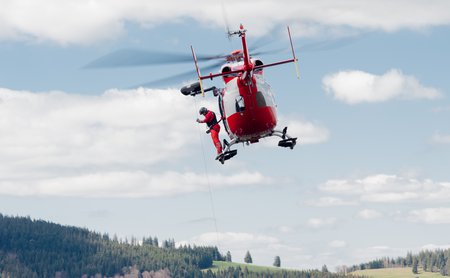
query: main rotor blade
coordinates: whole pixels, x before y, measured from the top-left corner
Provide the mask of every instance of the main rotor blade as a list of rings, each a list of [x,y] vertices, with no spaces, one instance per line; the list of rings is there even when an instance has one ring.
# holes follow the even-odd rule
[[[302,46],[298,48],[300,52],[313,52],[326,51],[338,49],[352,44],[362,39],[366,38],[369,34],[370,33],[368,33],[356,36],[339,38],[335,39],[330,39],[314,42],[309,43]]]
[[[132,49],[122,49],[111,53],[97,59],[84,66],[84,68],[108,68],[127,67],[142,66],[155,65],[172,64],[193,62],[193,58],[191,53],[183,53],[159,51]],[[197,61],[207,61],[217,59],[225,59],[227,55],[197,55]]]
[[[296,52],[301,55],[301,53],[308,52],[315,52],[328,51],[342,48],[352,44],[361,40],[369,36],[371,33],[367,33],[360,35],[351,37],[347,37],[332,39],[327,39],[319,41],[312,42],[305,44],[296,47]],[[259,55],[268,55],[281,53],[285,52],[289,52],[292,50],[287,47],[282,48],[252,52],[250,54],[254,56]]]
[[[135,86],[131,87],[133,88],[140,87],[146,87],[148,88],[153,87],[157,87],[167,85],[175,84],[192,79],[192,80],[197,78],[197,74],[195,70],[191,70],[186,72],[185,72],[171,76],[155,80]],[[215,69],[223,63],[222,61],[215,63],[202,68],[201,69],[202,72],[207,72],[211,70]]]

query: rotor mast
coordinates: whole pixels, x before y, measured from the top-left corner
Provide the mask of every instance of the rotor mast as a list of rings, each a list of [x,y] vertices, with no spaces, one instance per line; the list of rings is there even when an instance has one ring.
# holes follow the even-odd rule
[[[241,79],[245,79],[252,76],[253,70],[260,69],[267,67],[275,66],[287,63],[295,63],[296,68],[297,72],[297,78],[299,78],[298,65],[297,66],[298,59],[296,58],[293,45],[289,27],[287,27],[293,58],[292,59],[284,60],[277,62],[261,65],[255,65],[251,62],[246,40],[245,30],[242,24],[240,24],[240,28],[238,31],[228,32],[228,37],[235,35],[241,36],[242,46],[242,57],[244,64],[242,68],[230,71],[218,73],[215,74],[211,73],[208,75],[202,76],[199,69],[197,59],[193,48],[191,45],[191,50],[196,68],[199,82],[201,87],[202,94],[203,96],[202,84],[202,80],[207,79],[212,79],[217,77],[222,76],[238,73],[245,74]],[[234,51],[229,57],[235,54]]]
[[[253,65],[250,61],[250,57],[247,45],[245,33],[246,33],[246,31],[243,26],[244,25],[240,24],[239,36],[241,37],[243,52],[244,69],[248,71],[252,70],[253,66]]]

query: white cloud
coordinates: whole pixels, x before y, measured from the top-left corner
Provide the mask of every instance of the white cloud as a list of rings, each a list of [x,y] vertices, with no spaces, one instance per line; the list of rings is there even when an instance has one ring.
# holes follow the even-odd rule
[[[293,137],[297,137],[297,144],[303,145],[324,143],[329,140],[330,134],[329,130],[321,125],[295,117],[289,116],[279,115],[277,130],[281,130],[285,127],[288,126],[287,134]],[[278,137],[269,137],[268,140],[264,140],[262,145],[267,146],[274,147],[278,147],[277,142],[281,139]]]
[[[435,133],[432,137],[431,141],[434,143],[443,144],[450,144],[450,135],[444,135],[439,133]]]
[[[376,75],[360,71],[343,71],[325,76],[322,81],[324,87],[327,92],[333,95],[335,99],[342,101],[348,104],[356,104],[366,102],[381,102],[393,99],[435,99],[441,97],[442,93],[437,89],[429,87],[424,87],[415,77],[411,76],[405,75],[400,71],[396,69],[392,69],[382,75]]]
[[[280,117],[280,122],[286,123],[286,126],[288,126],[288,132],[291,136],[298,137],[298,144],[313,144],[322,143],[328,141],[329,137],[330,137],[330,133],[327,128],[314,123],[298,119]]]
[[[0,88],[0,160],[0,194],[18,196],[64,196],[87,197],[156,197],[207,191],[208,185],[204,176],[191,170],[157,172],[151,173],[162,163],[175,165],[175,169],[181,165],[178,161],[189,156],[193,146],[199,147],[198,125],[194,120],[198,115],[191,99],[181,97],[176,90],[157,90],[141,89],[126,91],[110,90],[100,96],[90,96],[69,94],[61,92],[40,93],[20,92]],[[258,172],[238,171],[231,174],[221,173],[210,173],[209,178],[213,186],[220,188],[239,186],[266,184],[272,180]],[[214,105],[203,100],[199,105]]]
[[[450,249],[450,244],[442,245],[430,244],[426,244],[421,247],[421,250],[436,250],[440,249],[441,250]]]
[[[360,179],[338,180],[330,180],[319,186],[320,190],[329,194],[335,194],[352,196],[356,196],[359,200],[364,202],[387,203],[394,203],[410,201],[447,201],[450,197],[450,183],[446,182],[435,182],[429,179],[421,180],[414,178],[403,177],[394,175],[377,174]]]
[[[191,102],[174,90],[156,90],[140,89],[128,91],[111,90],[100,96],[83,96],[56,92],[42,93],[18,92],[0,88],[0,117],[4,120],[0,121],[0,151],[2,164],[40,167],[51,166],[56,167],[60,166],[78,167],[90,165],[133,164],[152,164],[177,158],[186,154],[186,147],[198,141],[197,128],[194,119],[196,115]],[[167,113],[169,106],[173,112]]]
[[[207,180],[203,174],[191,172],[177,173],[179,172],[166,172],[161,174],[157,174],[141,171],[134,172],[104,172],[89,174],[80,174],[76,176],[67,176],[51,178],[32,179],[6,180],[0,181],[0,195],[25,196],[59,196],[105,198],[103,197],[139,198],[169,196],[187,194],[197,192],[207,192],[210,184],[216,188],[222,188],[255,185],[261,185],[267,183],[267,178],[257,172],[242,172],[234,175],[210,174]]]
[[[241,232],[221,232],[215,233],[211,232],[195,236],[190,239],[178,242],[177,245],[186,245],[188,244],[200,246],[220,246],[220,250],[224,252],[231,251],[233,262],[241,262],[242,264],[246,252],[248,251],[252,254],[253,263],[263,265],[272,265],[274,257],[277,255],[281,255],[282,265],[285,266],[298,266],[298,261],[293,260],[301,254],[302,250],[301,248],[293,247],[284,245],[277,237],[261,234],[256,234]]]
[[[345,241],[339,240],[334,240],[330,242],[329,241],[329,246],[333,248],[342,248],[347,246],[347,243]]]
[[[405,248],[394,247],[382,245],[378,246],[373,246],[357,249],[353,253],[353,257],[357,264],[358,263],[365,262],[373,260],[377,258],[384,257],[393,257],[404,256],[409,251],[411,251],[411,247]]]
[[[441,207],[439,208],[429,208],[418,210],[414,210],[409,213],[408,217],[407,217],[409,221],[414,222],[418,222],[428,224],[450,224],[450,208]]]
[[[309,200],[304,203],[309,206],[321,207],[325,207],[344,206],[349,206],[357,204],[355,203],[357,202],[345,201],[340,198],[332,197],[321,197],[317,200]]]
[[[359,211],[357,215],[357,217],[364,219],[373,219],[381,217],[382,215],[381,213],[375,210],[369,209],[364,209],[360,211]]]
[[[278,226],[278,231],[282,233],[291,233],[295,231],[294,228],[293,228],[289,226],[280,226],[279,228]]]
[[[433,108],[432,111],[436,113],[444,113],[450,111],[450,106],[438,106],[440,107]]]
[[[329,228],[334,226],[336,224],[337,220],[336,218],[312,218],[307,221],[307,227],[315,229]]]
[[[191,242],[198,245],[213,245],[217,243],[217,239],[220,242],[225,242],[238,245],[247,245],[247,248],[241,248],[243,249],[254,248],[264,244],[270,245],[271,244],[279,244],[279,240],[277,238],[270,236],[258,234],[242,233],[232,232],[218,233],[214,233],[205,233],[195,237],[187,241],[183,241],[178,243],[180,245],[184,244],[187,242]]]
[[[8,1],[3,0],[0,12],[0,38],[14,38],[23,37],[54,41],[64,44],[71,43],[85,43],[117,37],[125,32],[125,23],[130,22],[147,27],[164,23],[190,19],[198,21],[206,26],[224,26],[222,7],[217,2],[204,0],[194,1],[171,0],[157,3],[152,1],[138,0],[127,1],[109,0],[88,1],[52,0],[30,1],[22,0]],[[315,35],[327,32],[334,34],[342,33],[346,29],[394,31],[401,29],[419,29],[450,24],[450,4],[445,0],[422,1],[418,0],[382,1],[362,1],[347,0],[338,2],[329,0],[311,1],[286,0],[281,6],[277,1],[245,1],[231,0],[226,2],[227,17],[232,27],[237,26],[245,17],[245,24],[255,34],[267,33],[277,26],[289,23],[296,27],[301,35]],[[389,13],[385,11],[397,11]]]

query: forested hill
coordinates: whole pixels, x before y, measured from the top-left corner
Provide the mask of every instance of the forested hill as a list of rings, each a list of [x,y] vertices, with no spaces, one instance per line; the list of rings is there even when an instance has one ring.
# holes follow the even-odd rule
[[[111,277],[117,274],[125,274],[138,273],[141,278],[143,274],[151,277],[152,272],[158,272],[159,277],[202,277],[201,269],[211,267],[213,260],[222,260],[222,257],[216,247],[191,247],[175,248],[174,240],[165,241],[162,248],[155,246],[156,239],[145,239],[139,245],[135,239],[130,242],[120,242],[116,239],[110,239],[108,235],[103,235],[80,228],[64,226],[44,221],[21,217],[8,217],[0,214],[0,277],[76,277],[101,275]]]
[[[148,237],[139,242],[135,239],[123,242],[113,238],[81,228],[65,226],[23,217],[11,217],[0,215],[0,278],[23,278],[38,278],[42,277],[61,278],[81,277],[86,278],[120,277],[129,278],[173,277],[200,278],[204,277],[211,278],[219,277],[274,278],[278,277],[291,278],[319,278],[323,277],[332,278],[344,277],[344,274],[332,273],[317,270],[297,271],[279,269],[275,271],[257,271],[238,266],[231,266],[226,269],[214,270],[209,269],[213,264],[213,260],[220,261],[224,259],[216,247],[185,247],[175,248],[175,240],[166,240],[159,244],[157,238]]]
[[[346,269],[351,272],[359,270],[388,268],[411,267],[414,274],[419,273],[419,268],[425,272],[432,272],[439,273],[443,276],[450,276],[450,249],[438,249],[436,250],[423,250],[416,254],[412,254],[412,252],[408,252],[406,257],[402,257],[392,258],[386,257],[357,265],[355,265]]]

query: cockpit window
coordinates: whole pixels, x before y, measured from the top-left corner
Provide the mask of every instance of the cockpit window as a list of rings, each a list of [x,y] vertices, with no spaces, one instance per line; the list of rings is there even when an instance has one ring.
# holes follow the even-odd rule
[[[263,78],[258,76],[259,75],[255,75],[255,78],[257,83],[258,91],[256,92],[256,96],[257,106],[259,107],[263,107],[267,106],[274,107],[276,106],[270,86],[265,82]]]
[[[263,107],[267,106],[265,98],[262,92],[261,91],[257,91],[256,94],[256,98],[257,106],[259,107]]]

